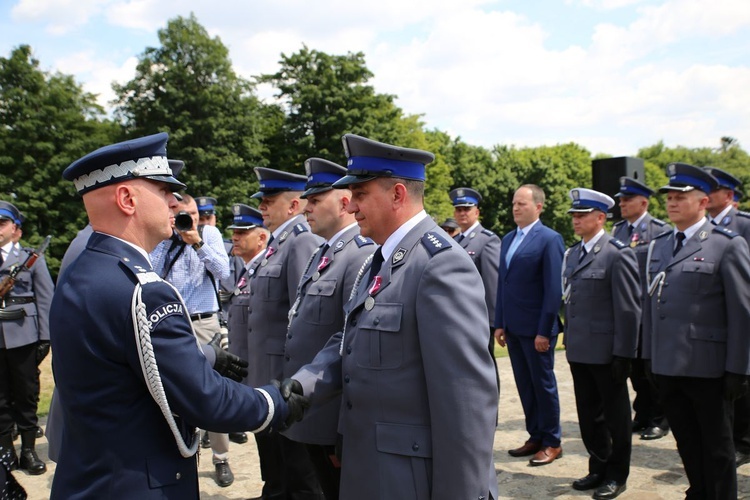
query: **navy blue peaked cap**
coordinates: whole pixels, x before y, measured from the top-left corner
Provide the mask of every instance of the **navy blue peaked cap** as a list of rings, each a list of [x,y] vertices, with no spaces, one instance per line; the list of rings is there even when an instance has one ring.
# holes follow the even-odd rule
[[[195,199],[199,214],[202,215],[214,215],[216,207],[218,203],[216,199],[212,197],[201,196]]]
[[[716,178],[701,168],[691,165],[683,163],[672,163],[667,166],[667,174],[669,177],[669,183],[659,189],[660,194],[670,191],[688,192],[697,189],[707,194],[718,188],[719,184]]]
[[[78,192],[82,194],[101,187],[131,179],[143,178],[166,183],[175,191],[187,187],[175,178],[166,156],[167,133],[159,133],[152,135],[110,145],[100,148],[75,161],[63,171],[63,176],[66,180],[73,181]]]
[[[482,197],[480,193],[473,189],[464,187],[460,187],[450,191],[449,196],[454,206],[455,207],[478,206],[482,199]]]
[[[259,182],[259,191],[250,197],[257,199],[266,196],[272,196],[287,191],[304,191],[307,177],[300,175],[284,171],[261,167],[255,167],[254,171]]]
[[[653,190],[643,183],[635,179],[628,177],[620,177],[620,187],[618,192],[613,197],[630,196],[643,196],[647,198],[654,194]]]
[[[718,184],[718,188],[724,188],[732,190],[735,190],[741,186],[742,186],[742,182],[737,178],[731,174],[723,170],[713,167],[703,167],[703,169],[711,175],[717,180]]]
[[[301,198],[331,190],[334,182],[339,180],[346,175],[347,169],[333,162],[319,158],[310,158],[305,161],[305,169],[307,177],[306,189]]]
[[[238,204],[233,205],[232,209],[233,217],[233,221],[232,225],[228,226],[228,229],[250,229],[263,226],[262,213],[257,209],[245,204]]]
[[[425,182],[425,167],[436,158],[432,153],[420,150],[395,146],[379,142],[352,134],[347,134],[342,137],[345,153],[348,159],[347,164],[347,175],[334,184],[333,188],[345,188],[353,184],[370,181],[378,177],[393,177],[420,181]]]
[[[8,202],[4,201],[0,201],[0,219],[6,219],[10,220],[19,227],[22,224],[23,220],[22,216],[19,210],[12,204]]]

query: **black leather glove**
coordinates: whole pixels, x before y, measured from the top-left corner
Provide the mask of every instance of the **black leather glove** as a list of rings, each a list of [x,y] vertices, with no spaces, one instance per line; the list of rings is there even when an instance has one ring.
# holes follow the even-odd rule
[[[295,422],[301,421],[304,414],[304,410],[310,407],[310,402],[309,398],[303,395],[303,389],[298,380],[287,378],[280,382],[277,380],[272,380],[271,383],[278,388],[283,398],[287,403],[289,413],[284,423],[287,428]]]
[[[746,375],[742,375],[729,372],[725,372],[724,379],[724,399],[728,401],[733,401],[747,394],[749,389],[748,378]]]
[[[37,341],[36,348],[36,363],[38,367],[50,352],[50,342],[45,340]]]
[[[625,383],[631,371],[631,359],[617,356],[613,356],[611,364],[611,371],[613,379],[618,383]]]
[[[247,361],[225,350],[221,346],[221,334],[217,333],[207,345],[214,349],[216,358],[213,369],[221,375],[232,380],[239,382],[249,374],[247,369],[248,365]]]

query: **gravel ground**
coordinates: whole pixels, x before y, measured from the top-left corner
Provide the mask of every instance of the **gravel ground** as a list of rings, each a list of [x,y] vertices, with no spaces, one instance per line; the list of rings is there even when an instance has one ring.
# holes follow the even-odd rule
[[[494,438],[495,461],[501,499],[583,498],[590,497],[590,493],[574,491],[570,485],[572,481],[586,474],[588,456],[580,439],[571,377],[564,354],[561,350],[557,355],[556,372],[560,389],[564,456],[552,464],[541,467],[529,467],[525,458],[512,458],[506,451],[521,445],[528,438],[524,428],[523,413],[515,387],[508,357],[498,359],[502,386],[500,405],[500,423]],[[675,500],[684,498],[687,482],[672,434],[658,441],[641,441],[634,435],[630,477],[627,491],[618,498],[636,500]],[[256,449],[252,437],[247,444],[239,445],[232,443],[230,447],[230,461],[235,477],[234,484],[226,488],[218,487],[213,479],[213,469],[210,453],[202,453],[199,465],[201,498],[207,500],[252,498],[260,495],[261,483]],[[29,476],[22,472],[14,472],[29,494],[29,500],[48,499],[55,467],[54,463],[48,462],[49,472],[40,476]],[[750,498],[750,464],[738,469],[739,498]],[[43,438],[38,441],[38,452],[44,460],[47,456],[47,440]]]

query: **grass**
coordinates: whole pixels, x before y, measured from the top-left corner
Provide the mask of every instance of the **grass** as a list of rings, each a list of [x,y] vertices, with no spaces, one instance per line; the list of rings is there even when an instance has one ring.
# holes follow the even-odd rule
[[[39,367],[41,372],[40,377],[40,400],[38,406],[37,414],[40,416],[46,416],[48,413],[52,394],[54,387],[54,380],[52,375],[51,362],[52,355],[48,355]]]

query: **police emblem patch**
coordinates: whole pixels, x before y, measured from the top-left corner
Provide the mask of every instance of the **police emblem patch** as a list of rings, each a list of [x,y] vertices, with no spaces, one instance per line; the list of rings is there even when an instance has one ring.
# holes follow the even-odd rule
[[[153,312],[148,315],[148,321],[150,330],[153,331],[160,322],[170,316],[179,315],[183,315],[184,313],[183,305],[177,301],[173,303],[168,303],[158,307]]]
[[[407,252],[407,250],[403,248],[399,248],[394,254],[392,259],[392,263],[395,264],[401,261],[405,256]]]

